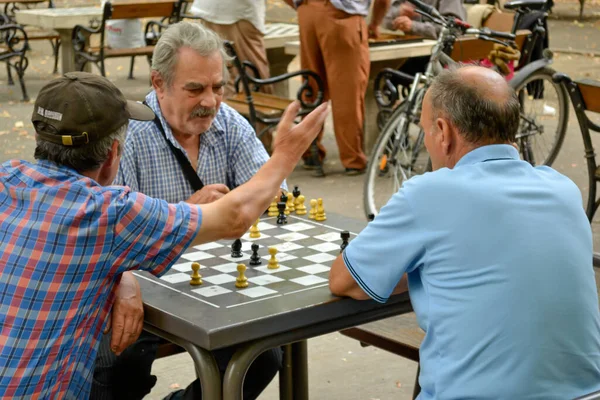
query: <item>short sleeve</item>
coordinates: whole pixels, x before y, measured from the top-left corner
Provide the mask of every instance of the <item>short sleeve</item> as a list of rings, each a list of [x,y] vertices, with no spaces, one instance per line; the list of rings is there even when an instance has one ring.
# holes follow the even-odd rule
[[[115,273],[131,269],[139,269],[146,270],[155,275],[159,276],[163,273],[178,259],[180,254],[185,251],[200,229],[202,216],[200,207],[190,205],[186,203],[170,204],[164,201],[148,197],[140,193],[125,193],[120,199],[117,210],[117,220],[115,226],[113,252],[117,258],[115,265],[120,265],[122,269]]]
[[[423,234],[417,228],[414,214],[402,188],[381,210],[377,217],[347,246],[343,254],[343,260],[348,270],[358,284],[370,297],[379,302],[386,302],[402,277],[404,273],[412,271],[421,264],[425,254],[424,239]]]

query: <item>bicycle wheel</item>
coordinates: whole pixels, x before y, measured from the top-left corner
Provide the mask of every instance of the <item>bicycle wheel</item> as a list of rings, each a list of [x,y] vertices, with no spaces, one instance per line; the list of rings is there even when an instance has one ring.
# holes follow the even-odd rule
[[[526,78],[515,88],[521,107],[521,118],[517,135],[517,142],[522,158],[534,165],[551,165],[555,159],[562,145],[567,127],[568,119],[568,98],[565,88],[561,85],[553,82],[552,77],[555,71],[547,67],[536,71]]]
[[[424,134],[418,123],[418,115],[407,120],[407,103],[403,102],[392,113],[381,132],[371,155],[367,168],[363,196],[364,210],[367,217],[371,214],[377,215],[381,207],[386,204],[393,194],[397,192],[404,181],[415,175],[421,174],[427,170],[429,158],[424,146]],[[403,117],[406,120],[403,130],[401,127]]]

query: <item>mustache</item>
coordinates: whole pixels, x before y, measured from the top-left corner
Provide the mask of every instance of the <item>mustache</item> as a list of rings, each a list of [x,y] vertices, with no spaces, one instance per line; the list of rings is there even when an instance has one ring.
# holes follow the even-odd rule
[[[217,111],[215,108],[210,108],[201,106],[192,111],[191,116],[192,118],[199,117],[215,116]]]

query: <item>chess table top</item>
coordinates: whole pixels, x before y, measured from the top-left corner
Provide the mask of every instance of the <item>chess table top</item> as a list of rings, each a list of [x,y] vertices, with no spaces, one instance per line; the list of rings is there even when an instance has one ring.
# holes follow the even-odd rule
[[[276,226],[275,217],[267,218],[266,213],[260,221],[261,238],[252,240],[247,232],[242,238],[243,258],[231,258],[230,254],[232,241],[219,241],[190,248],[176,263],[172,269],[159,279],[144,272],[135,272],[141,287],[145,306],[145,322],[208,350],[221,348],[316,324],[324,324],[331,320],[364,314],[366,319],[371,311],[384,307],[392,307],[399,302],[407,303],[407,296],[397,296],[384,305],[371,301],[358,301],[333,296],[329,290],[327,278],[330,265],[339,252],[340,232],[347,229],[351,234],[350,242],[367,223],[328,213],[327,220],[321,223],[310,220],[304,216],[290,215],[288,226]],[[241,289],[235,288],[236,265],[241,262],[247,265],[248,288]],[[202,286],[190,286],[191,261],[201,263]],[[267,249],[274,246],[279,249],[278,257],[281,267],[277,270],[267,270],[269,256]],[[250,247],[253,242],[260,245],[259,253],[263,261],[262,266],[252,267],[248,263],[251,254]]]

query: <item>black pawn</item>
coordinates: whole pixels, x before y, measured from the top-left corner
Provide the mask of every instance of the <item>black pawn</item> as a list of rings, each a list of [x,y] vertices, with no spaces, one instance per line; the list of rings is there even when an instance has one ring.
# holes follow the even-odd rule
[[[239,258],[243,256],[242,251],[241,253],[242,244],[240,239],[236,239],[232,244],[231,249],[231,257],[235,258]]]
[[[279,214],[277,218],[277,224],[287,224],[287,217],[284,212],[285,212],[286,206],[286,202],[282,201],[277,203],[277,208],[279,212]],[[282,195],[282,200],[284,196],[285,195]],[[285,197],[287,201],[287,196],[285,196]]]
[[[298,186],[294,186],[294,189],[292,193],[294,197],[294,198],[298,198],[301,194],[301,192]]]
[[[258,254],[259,245],[255,243],[251,245],[252,253],[251,257],[250,258],[249,265],[253,266],[260,265],[261,265],[262,262],[259,255]]]
[[[347,246],[350,235],[348,231],[342,231],[341,234],[341,238],[342,240],[340,254]]]
[[[286,194],[282,194],[280,197],[280,202],[283,202],[284,204],[287,203],[288,198]]]

